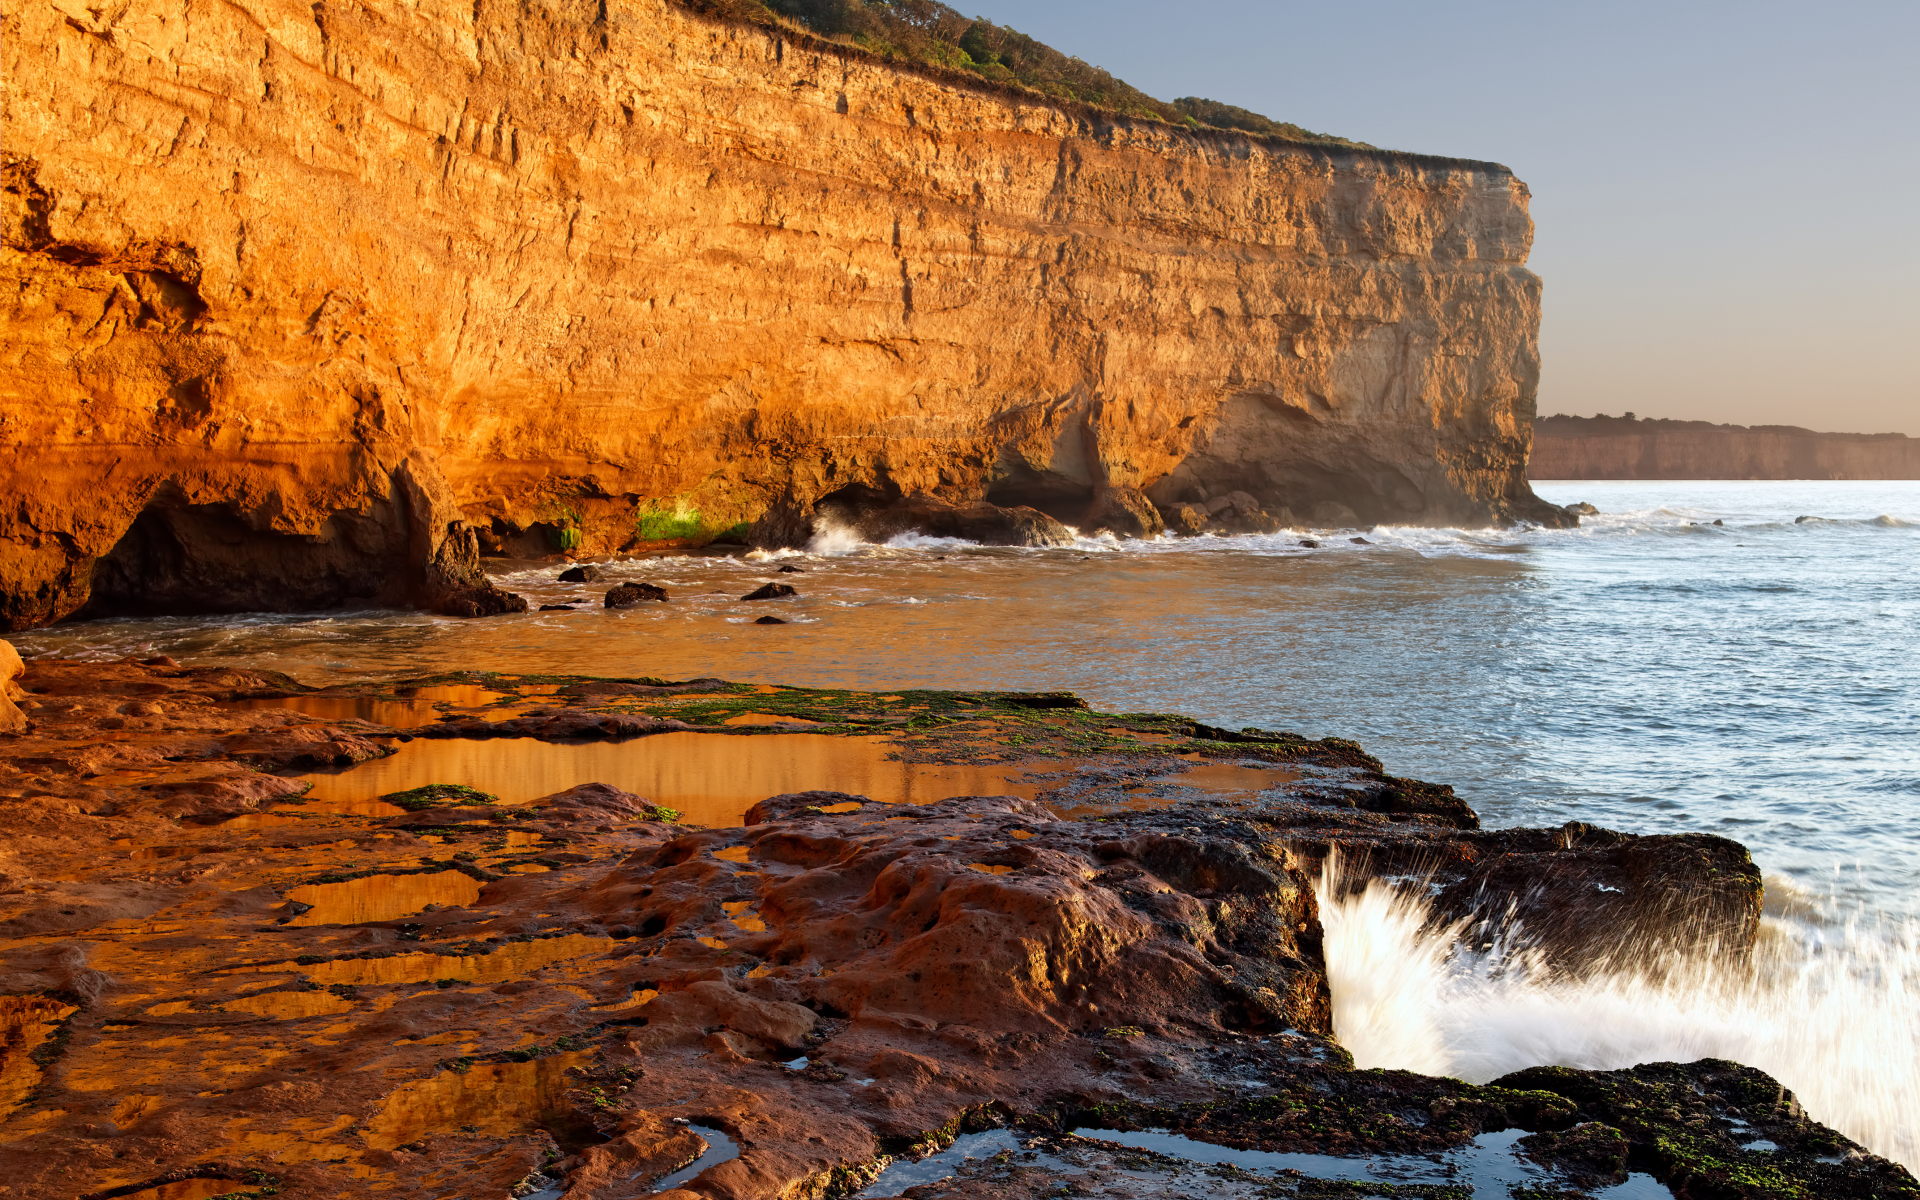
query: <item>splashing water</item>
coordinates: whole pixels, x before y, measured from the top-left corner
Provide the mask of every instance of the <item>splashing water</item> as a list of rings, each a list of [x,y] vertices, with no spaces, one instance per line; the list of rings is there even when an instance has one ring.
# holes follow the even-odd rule
[[[1920,931],[1911,923],[1857,918],[1834,925],[1798,917],[1766,916],[1751,967],[1689,961],[1654,972],[1605,971],[1575,980],[1542,972],[1523,950],[1474,953],[1455,943],[1461,925],[1433,928],[1423,895],[1378,881],[1342,896],[1331,861],[1318,886],[1336,1035],[1362,1068],[1400,1068],[1482,1083],[1534,1064],[1610,1071],[1649,1062],[1724,1058],[1764,1070],[1795,1092],[1808,1114],[1889,1159],[1920,1170]]]

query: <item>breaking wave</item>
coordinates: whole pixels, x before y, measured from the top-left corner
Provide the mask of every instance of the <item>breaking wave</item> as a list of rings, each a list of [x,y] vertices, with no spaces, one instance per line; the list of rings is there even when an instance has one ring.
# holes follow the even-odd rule
[[[1331,861],[1318,886],[1336,1035],[1362,1068],[1398,1068],[1483,1082],[1535,1064],[1606,1070],[1651,1062],[1723,1058],[1764,1070],[1795,1092],[1809,1114],[1886,1158],[1920,1169],[1920,931],[1914,924],[1859,915],[1837,922],[1822,919],[1817,902],[1770,878],[1768,910],[1751,966],[1696,961],[1663,965],[1659,971],[1600,970],[1578,980],[1542,971],[1516,932],[1507,946],[1478,954],[1456,943],[1460,927],[1434,927],[1423,893],[1378,882],[1341,896]]]

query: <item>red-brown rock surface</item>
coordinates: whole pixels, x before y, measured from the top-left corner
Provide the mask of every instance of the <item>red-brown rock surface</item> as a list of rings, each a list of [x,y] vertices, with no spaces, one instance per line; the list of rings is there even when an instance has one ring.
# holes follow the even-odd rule
[[[4,16],[5,230],[0,265],[0,631],[90,611],[223,611],[375,601],[485,612],[507,603],[476,575],[475,550],[602,552],[746,527],[765,542],[805,537],[816,502],[857,484],[887,496],[1034,506],[1075,521],[1106,488],[1143,488],[1163,507],[1244,492],[1278,522],[1559,520],[1523,479],[1535,393],[1540,283],[1524,266],[1532,234],[1525,186],[1498,165],[1199,133],[904,71],[852,49],[774,30],[717,24],[656,0],[529,5],[345,3],[27,0]]]
[[[813,692],[722,683],[480,677],[432,691],[415,682],[310,692],[271,672],[36,659],[24,677],[27,730],[0,739],[0,1125],[0,1196],[158,1200],[238,1194],[631,1200],[670,1185],[671,1200],[848,1196],[889,1165],[995,1129],[996,1156],[911,1196],[1032,1198],[1071,1190],[1120,1197],[1346,1195],[1306,1177],[1203,1173],[1197,1166],[1065,1136],[1073,1128],[1168,1127],[1219,1146],[1329,1155],[1358,1178],[1369,1160],[1450,1177],[1487,1132],[1523,1130],[1542,1194],[1579,1200],[1623,1177],[1627,1160],[1702,1197],[1784,1196],[1723,1186],[1757,1164],[1811,1196],[1920,1196],[1907,1175],[1814,1123],[1766,1076],[1725,1062],[1601,1074],[1544,1069],[1482,1087],[1395,1071],[1353,1071],[1332,1032],[1315,875],[1330,848],[1394,874],[1424,862],[1441,885],[1440,919],[1525,905],[1566,919],[1549,948],[1569,966],[1659,937],[1729,938],[1757,895],[1745,851],[1724,839],[1633,838],[1589,829],[1484,831],[1450,790],[1386,776],[1352,743],[1214,729],[1172,717],[1090,713],[1064,694]],[[594,738],[668,736],[730,738],[735,757],[789,752],[791,734],[726,722],[769,710],[866,738],[878,713],[902,716],[889,743],[905,763],[1001,762],[1034,796],[964,796],[913,806],[823,790],[759,798],[706,829],[673,824],[644,797],[589,783],[513,805],[459,786],[355,793],[354,775],[464,736],[532,735],[519,752],[603,749]],[[274,697],[312,709],[368,703],[446,735],[409,744],[395,728],[262,705]],[[352,762],[399,750],[330,779],[326,797],[260,767]],[[1032,752],[1033,777],[1002,759],[1015,740]],[[1735,1144],[1753,1136],[1779,1145],[1760,1159]]]

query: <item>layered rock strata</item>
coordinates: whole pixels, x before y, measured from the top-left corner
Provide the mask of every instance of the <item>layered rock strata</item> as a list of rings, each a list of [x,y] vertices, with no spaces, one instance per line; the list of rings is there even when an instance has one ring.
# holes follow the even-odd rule
[[[34,0],[4,16],[5,234],[0,266],[0,630],[95,613],[414,603],[466,612],[503,607],[475,572],[473,553],[603,552],[732,536],[787,543],[811,535],[817,505],[855,488],[958,505],[1032,506],[1072,524],[1110,488],[1142,489],[1163,507],[1244,491],[1265,512],[1317,522],[1563,520],[1526,486],[1540,285],[1524,266],[1532,234],[1525,187],[1502,166],[1178,129],[918,72],[782,29],[720,24],[656,0],[526,6],[144,1],[107,8]]]
[[[1537,423],[1529,474],[1534,479],[1599,480],[1770,479],[1920,479],[1920,440],[1900,434],[1821,433],[1793,426],[1737,426],[1688,421],[1553,417]]]
[[[1090,713],[1063,693],[847,693],[686,681],[460,677],[312,691],[269,672],[35,660],[24,678],[28,730],[0,741],[10,782],[0,795],[0,1017],[5,1019],[0,1170],[22,1195],[560,1195],[579,1200],[760,1198],[897,1194],[911,1182],[885,1170],[990,1131],[1001,1153],[906,1193],[916,1198],[1093,1194],[1296,1197],[1362,1194],[1381,1169],[1408,1195],[1447,1195],[1489,1153],[1537,1195],[1582,1200],[1644,1171],[1686,1197],[1920,1196],[1911,1176],[1808,1119],[1779,1084],[1746,1067],[1710,1062],[1605,1073],[1534,1069],[1481,1086],[1398,1071],[1357,1071],[1332,1034],[1317,873],[1337,844],[1354,872],[1428,862],[1444,896],[1437,920],[1530,902],[1577,917],[1586,938],[1551,938],[1568,969],[1649,936],[1739,955],[1757,887],[1744,851],[1725,839],[1640,839],[1593,830],[1485,831],[1447,788],[1390,777],[1352,743],[1211,728],[1174,717]],[[382,794],[301,796],[307,784],[263,769],[400,762],[429,727],[449,738],[623,739],[656,734],[729,740],[741,759],[803,728],[823,742],[885,730],[887,751],[931,771],[994,763],[1032,796],[965,796],[913,805],[827,790],[751,798],[705,829],[620,788],[590,782],[517,804],[453,783]],[[1307,1176],[1199,1167],[1232,1148],[1325,1155]],[[1203,1144],[1185,1157],[1139,1153],[1071,1133],[1168,1127]],[[1717,947],[1685,940],[1701,916],[1732,927]]]

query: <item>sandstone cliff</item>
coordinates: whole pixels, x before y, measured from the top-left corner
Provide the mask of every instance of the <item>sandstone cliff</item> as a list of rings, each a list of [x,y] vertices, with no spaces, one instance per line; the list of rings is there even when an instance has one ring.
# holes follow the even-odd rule
[[[601,553],[724,532],[773,543],[805,537],[816,502],[849,493],[1034,505],[1069,519],[1109,489],[1141,488],[1162,505],[1236,490],[1310,521],[1560,520],[1524,481],[1537,372],[1538,279],[1523,267],[1532,235],[1525,187],[1501,166],[1182,130],[890,66],[860,51],[777,29],[717,23],[655,0],[501,5],[357,3],[27,0],[4,15],[6,214],[0,333],[0,630],[77,613],[294,609],[358,601],[490,612],[505,602],[478,574],[477,551]]]
[[[1920,479],[1920,440],[1897,434],[1820,433],[1793,426],[1751,427],[1694,422],[1603,417],[1581,418],[1558,416],[1538,421],[1529,475],[1535,479],[1605,480],[1610,479]]]

